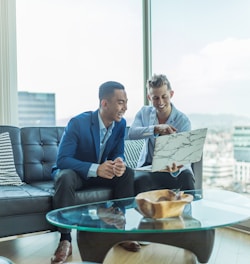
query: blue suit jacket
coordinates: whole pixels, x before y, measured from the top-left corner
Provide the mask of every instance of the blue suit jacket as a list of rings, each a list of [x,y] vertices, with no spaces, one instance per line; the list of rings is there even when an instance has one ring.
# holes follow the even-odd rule
[[[98,163],[98,159],[100,150],[100,133],[98,115],[98,110],[81,113],[81,114],[71,119],[66,127],[60,143],[57,158],[56,167],[59,169],[71,169],[75,171],[87,180],[87,174],[92,163]],[[124,140],[126,124],[125,118],[118,122],[116,121],[111,135],[106,144],[106,146],[101,159],[101,164],[106,160],[113,160],[118,157],[124,158]]]

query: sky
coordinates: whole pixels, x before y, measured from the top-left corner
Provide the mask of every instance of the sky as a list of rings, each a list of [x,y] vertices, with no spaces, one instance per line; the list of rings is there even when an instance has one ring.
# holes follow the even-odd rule
[[[111,80],[119,81],[124,84],[127,90],[129,101],[128,114],[133,115],[143,103],[142,64],[142,40],[141,36],[142,22],[137,16],[141,11],[141,2],[133,0],[128,1],[118,0],[100,1],[60,0],[17,0],[17,29],[18,89],[23,91],[44,92],[56,92],[57,117],[62,118],[74,115],[87,110],[96,110],[98,106],[98,89],[101,83]]]
[[[211,113],[216,114],[223,113],[250,116],[248,105],[248,99],[250,92],[250,1],[246,0],[235,1],[231,0],[227,1],[223,0],[199,1],[194,0],[186,1],[176,0],[174,4],[170,4],[171,1],[162,1],[155,1],[162,4],[161,9],[157,8],[153,9],[153,17],[159,18],[153,29],[153,50],[158,51],[153,68],[160,72],[163,71],[167,72],[172,86],[175,91],[174,101],[184,112],[193,113]],[[164,32],[168,32],[166,36],[162,36]]]
[[[143,72],[141,0],[17,0],[17,48],[18,70],[18,89],[23,91],[42,92],[56,92],[57,118],[63,118],[74,115],[86,110],[95,110],[98,106],[98,88],[101,83],[110,79],[122,82],[126,87],[129,101],[126,117],[132,118],[143,104]],[[188,114],[195,113],[228,114],[250,116],[249,105],[250,85],[250,1],[246,0],[212,0],[208,1],[202,0],[152,0],[152,73],[163,73],[167,75],[175,92],[173,102],[179,109]]]

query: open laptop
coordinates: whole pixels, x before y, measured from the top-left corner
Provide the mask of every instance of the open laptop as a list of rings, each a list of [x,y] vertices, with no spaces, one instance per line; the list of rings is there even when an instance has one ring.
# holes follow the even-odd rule
[[[154,151],[152,165],[140,167],[135,170],[145,171],[149,171],[153,172],[162,170],[167,168],[165,166],[172,166],[173,162],[177,165],[184,165],[192,163],[197,162],[201,159],[207,132],[207,127],[199,129],[167,135],[160,136],[156,138],[155,146]]]

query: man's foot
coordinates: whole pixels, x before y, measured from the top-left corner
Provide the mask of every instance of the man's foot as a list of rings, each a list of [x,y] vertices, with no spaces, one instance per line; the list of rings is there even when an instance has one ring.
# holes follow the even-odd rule
[[[55,252],[53,257],[51,259],[51,264],[60,264],[64,263],[67,259],[72,253],[72,244],[67,240],[63,240],[62,242],[61,240]]]
[[[140,242],[134,241],[126,241],[119,243],[119,246],[123,247],[124,249],[129,251],[136,252],[140,251],[141,247],[139,243]]]
[[[145,241],[138,241],[138,243],[142,246],[146,246],[151,244],[151,242]]]

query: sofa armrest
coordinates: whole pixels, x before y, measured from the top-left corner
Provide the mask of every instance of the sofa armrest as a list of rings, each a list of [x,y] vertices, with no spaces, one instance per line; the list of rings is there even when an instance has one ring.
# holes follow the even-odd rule
[[[203,175],[203,156],[200,161],[196,162],[191,164],[194,174],[195,180],[195,189],[202,189]]]

